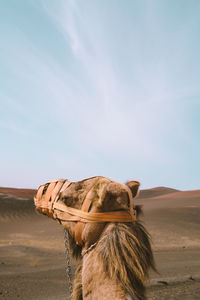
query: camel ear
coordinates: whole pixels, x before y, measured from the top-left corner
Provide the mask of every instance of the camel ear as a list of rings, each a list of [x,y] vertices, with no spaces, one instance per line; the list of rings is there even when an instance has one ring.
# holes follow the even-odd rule
[[[127,182],[126,183],[126,184],[130,189],[132,193],[133,198],[136,197],[137,193],[138,194],[140,183],[137,181],[129,181]]]

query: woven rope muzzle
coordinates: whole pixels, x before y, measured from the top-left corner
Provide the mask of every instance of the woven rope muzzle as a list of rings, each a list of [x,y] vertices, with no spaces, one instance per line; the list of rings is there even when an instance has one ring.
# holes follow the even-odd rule
[[[133,208],[130,204],[130,211],[120,210],[122,211],[113,211],[109,212],[93,213],[89,212],[89,208],[91,207],[92,203],[91,197],[89,196],[90,192],[86,195],[81,210],[70,207],[63,203],[59,201],[60,194],[70,186],[71,182],[68,180],[61,179],[48,182],[40,186],[36,195],[34,199],[37,211],[50,217],[57,220],[62,223],[62,221],[77,222],[75,233],[75,237],[77,244],[82,245],[82,233],[84,226],[79,224],[91,222],[132,222],[136,219]],[[132,205],[132,196],[131,192],[127,186],[127,190],[129,197],[130,203]]]

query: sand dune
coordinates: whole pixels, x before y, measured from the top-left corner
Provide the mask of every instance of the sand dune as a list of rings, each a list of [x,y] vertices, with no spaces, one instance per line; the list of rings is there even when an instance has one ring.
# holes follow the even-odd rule
[[[32,199],[36,191],[34,190],[22,189],[0,188],[0,298],[5,299],[35,299],[39,300],[44,299],[66,299],[67,293],[65,270],[65,261],[63,235],[63,228],[54,221],[36,213]],[[150,285],[148,289],[148,299],[199,299],[200,291],[200,240],[199,236],[200,228],[200,190],[192,191],[180,191],[163,187],[158,187],[153,189],[143,190],[135,201],[136,204],[142,204],[144,213],[143,220],[152,237],[155,256],[160,275],[155,274],[151,274],[151,278]]]
[[[36,194],[36,190],[34,189],[22,189],[14,188],[4,187],[0,187],[0,194],[8,195],[12,195],[16,197],[19,197],[29,199],[33,199],[34,195]]]
[[[153,198],[153,199],[157,198],[161,198],[166,199],[166,198],[170,199],[181,198],[187,198],[185,197],[192,198],[199,198],[200,196],[200,190],[183,191],[179,191],[174,189],[166,188],[154,188],[156,189],[142,190],[140,193],[138,198],[140,199]]]
[[[144,215],[144,220],[153,238],[155,249],[164,249],[182,247],[200,247],[200,240],[199,236],[200,228],[200,190],[195,191],[178,191],[169,193],[165,193],[161,195],[155,197],[151,197],[149,192],[149,197],[142,198],[142,192],[138,198],[135,203],[143,205]]]
[[[148,189],[144,189],[140,191],[139,197],[142,198],[149,198],[156,197],[162,195],[162,196],[168,194],[170,194],[178,191],[178,190],[166,187],[155,187],[157,188]]]
[[[33,214],[35,211],[35,207],[33,202],[33,198],[36,192],[35,190],[23,189],[2,188],[0,188],[0,219],[4,220],[7,218],[11,218],[11,219],[20,217],[25,216],[28,214]]]

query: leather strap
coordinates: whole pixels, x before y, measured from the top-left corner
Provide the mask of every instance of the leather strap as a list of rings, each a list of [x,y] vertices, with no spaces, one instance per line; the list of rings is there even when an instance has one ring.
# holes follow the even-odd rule
[[[53,206],[53,204],[55,201],[63,185],[63,183],[64,182],[60,181],[58,182],[57,182],[55,187],[52,192],[51,197],[51,210]]]
[[[60,203],[55,203],[54,205],[55,215],[60,217],[62,221],[68,221],[75,220],[73,221],[92,222],[130,222],[134,221],[135,217],[135,215],[131,215],[129,211],[117,211],[105,212],[95,213],[85,212],[81,210],[69,207],[64,204]]]
[[[75,240],[77,245],[82,246],[83,244],[82,235],[85,225],[85,223],[84,222],[80,222],[80,221],[76,224],[75,229]]]
[[[83,242],[82,239],[82,235],[85,225],[85,223],[79,221],[76,225],[75,228],[75,239],[76,243],[80,246],[82,246]],[[92,203],[90,196],[90,195],[91,190],[87,195],[85,199],[81,208],[81,211],[85,212],[89,212],[90,207]]]
[[[61,179],[57,180],[53,180],[46,183],[40,186],[37,193],[35,198],[34,198],[36,206],[36,209],[41,213],[48,215],[48,216],[53,218],[53,206],[54,202],[58,199],[60,193],[63,187],[68,187],[71,182],[67,180]],[[44,193],[44,189],[47,184],[48,184],[48,186],[46,192]],[[43,194],[44,194],[44,198],[43,199]]]
[[[135,215],[134,204],[132,193],[130,189],[127,185],[124,185],[124,187],[126,190],[128,194],[129,198],[129,205],[130,209],[130,213],[133,217]]]
[[[52,193],[55,186],[56,186],[56,182],[51,182],[53,183],[50,183],[46,191],[45,195],[45,199],[43,199],[47,202],[50,200],[51,196]]]
[[[71,183],[71,181],[67,180],[66,179],[60,191],[60,193],[64,191],[68,186],[69,188],[69,186]],[[58,196],[59,198],[59,193]]]
[[[42,198],[43,188],[44,190],[44,185],[41,185],[39,188],[35,198],[39,200]]]

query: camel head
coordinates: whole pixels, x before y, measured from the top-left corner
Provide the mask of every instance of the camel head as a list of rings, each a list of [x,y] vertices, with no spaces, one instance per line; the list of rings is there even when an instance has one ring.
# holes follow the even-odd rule
[[[128,214],[134,219],[135,215],[133,199],[137,194],[140,185],[138,181],[128,181],[125,185],[111,180],[105,177],[98,176],[76,182],[72,182],[63,180],[53,181],[43,185],[39,189],[35,199],[36,208],[40,212],[47,215],[62,224],[65,229],[67,229],[71,237],[72,248],[76,248],[76,244],[84,250],[88,249],[93,244],[97,242],[108,221],[106,222],[102,221],[101,217],[106,213],[114,212],[119,215]],[[66,209],[75,209],[75,213],[82,211],[88,213],[90,217],[98,215],[98,222],[84,220],[80,217],[74,217],[73,212],[69,211],[65,212]],[[112,222],[112,216],[110,216],[110,222]]]

